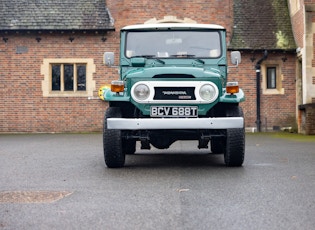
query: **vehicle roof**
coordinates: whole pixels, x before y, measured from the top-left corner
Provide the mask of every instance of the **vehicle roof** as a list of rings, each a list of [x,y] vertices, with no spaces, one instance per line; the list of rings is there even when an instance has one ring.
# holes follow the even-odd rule
[[[131,25],[123,27],[121,30],[159,30],[159,29],[163,30],[168,29],[168,30],[175,29],[219,29],[225,29],[224,27],[219,25],[213,24],[204,24],[184,23],[166,23],[148,24],[150,23],[147,24]]]

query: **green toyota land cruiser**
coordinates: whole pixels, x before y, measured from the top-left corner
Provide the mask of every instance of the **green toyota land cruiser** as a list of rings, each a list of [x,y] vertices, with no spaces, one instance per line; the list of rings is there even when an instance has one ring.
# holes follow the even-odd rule
[[[99,94],[102,99],[108,102],[108,107],[105,113],[103,133],[103,143],[105,163],[110,168],[124,167],[125,161],[125,154],[135,154],[137,141],[141,149],[149,149],[153,146],[159,149],[168,149],[175,141],[195,140],[198,148],[208,148],[213,154],[223,154],[225,165],[230,166],[241,166],[244,160],[245,146],[244,123],[243,113],[239,103],[245,100],[244,93],[239,87],[238,82],[228,82],[227,77],[228,73],[226,43],[226,31],[222,26],[211,24],[173,23],[157,23],[127,26],[121,29],[120,36],[120,60],[119,69],[120,77],[109,85],[101,88]],[[110,66],[114,66],[114,52],[105,52],[103,61]],[[233,51],[231,55],[231,61],[235,68],[240,62],[242,57],[238,51]]]

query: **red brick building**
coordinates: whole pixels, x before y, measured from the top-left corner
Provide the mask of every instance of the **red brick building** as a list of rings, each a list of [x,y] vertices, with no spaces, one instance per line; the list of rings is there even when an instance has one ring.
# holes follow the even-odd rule
[[[1,1],[0,6],[0,75],[1,81],[0,90],[1,94],[0,113],[0,132],[88,132],[101,130],[103,115],[106,104],[96,99],[98,87],[109,80],[108,73],[102,62],[102,58],[104,50],[117,48],[117,41],[113,38],[107,39],[108,33],[114,33],[114,24],[104,1],[94,1],[90,3],[81,0],[77,1],[15,1]],[[52,79],[51,71],[59,71],[59,79]],[[59,85],[52,89],[53,83],[59,80]],[[83,71],[85,76],[80,76],[79,71]],[[69,82],[74,84],[69,87]]]
[[[234,14],[233,31],[229,50],[241,50],[243,63],[239,69],[231,69],[230,74],[233,78],[237,78],[243,86],[247,100],[243,105],[247,127],[256,127],[260,122],[260,128],[262,131],[287,127],[292,129],[296,127],[296,45],[293,34],[287,2],[284,0],[270,0],[262,2],[258,5],[256,1],[234,0]],[[257,102],[257,70],[260,75],[260,101]],[[268,54],[264,57],[265,52]],[[260,113],[257,109],[260,109]]]
[[[256,71],[255,66],[267,49],[269,57],[261,63],[261,100],[260,107],[262,131],[276,127],[293,127],[296,122],[297,104],[296,100],[297,64],[295,41],[292,32],[287,0],[267,1],[261,2],[258,9],[247,0],[204,1],[206,0],[190,1],[186,0],[174,1],[167,0],[155,1],[96,0],[90,3],[82,0],[57,2],[52,0],[40,1],[29,1],[24,4],[16,0],[0,2],[0,91],[1,95],[0,112],[0,133],[25,132],[80,132],[101,131],[104,111],[107,105],[97,97],[99,86],[118,78],[117,69],[106,67],[103,63],[103,52],[114,51],[118,57],[119,37],[119,30],[124,26],[132,24],[140,24],[154,17],[160,19],[167,15],[172,15],[178,18],[190,18],[200,23],[210,23],[219,24],[227,28],[229,50],[242,50],[242,64],[237,68],[231,68],[229,78],[238,81],[245,92],[246,100],[243,104],[247,128],[257,128],[256,101]]]

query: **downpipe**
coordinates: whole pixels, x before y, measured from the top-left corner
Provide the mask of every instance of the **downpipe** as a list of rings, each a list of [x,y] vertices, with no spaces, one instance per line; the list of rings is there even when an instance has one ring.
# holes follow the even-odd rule
[[[266,49],[264,52],[264,56],[257,62],[255,66],[256,72],[256,122],[257,132],[261,132],[261,118],[260,114],[261,100],[261,63],[268,58],[268,53]]]

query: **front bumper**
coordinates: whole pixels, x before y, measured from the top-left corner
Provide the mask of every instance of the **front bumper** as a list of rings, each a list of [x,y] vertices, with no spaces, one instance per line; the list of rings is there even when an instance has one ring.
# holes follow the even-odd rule
[[[107,129],[132,130],[146,130],[169,129],[169,130],[176,129],[219,129],[240,128],[244,128],[244,119],[241,117],[225,117],[221,118],[140,118],[107,118]]]

